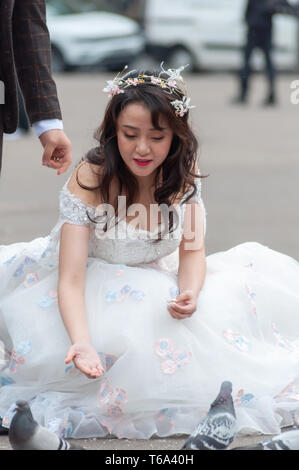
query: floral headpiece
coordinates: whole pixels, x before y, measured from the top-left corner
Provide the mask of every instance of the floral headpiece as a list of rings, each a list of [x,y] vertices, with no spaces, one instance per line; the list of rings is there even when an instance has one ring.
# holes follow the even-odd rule
[[[132,74],[136,71],[127,72],[123,77],[120,73],[112,80],[107,81],[107,86],[102,90],[108,94],[110,98],[116,95],[123,93],[126,88],[133,86],[138,86],[138,85],[146,82],[161,87],[166,92],[170,94],[174,94],[178,96],[178,99],[171,102],[172,105],[175,109],[176,116],[183,117],[189,110],[196,107],[190,105],[190,98],[186,96],[186,91],[182,91],[182,87],[186,89],[181,73],[187,66],[187,65],[181,67],[177,69],[172,69],[164,70],[162,61],[161,66],[161,71],[158,76],[148,75],[144,73],[140,73],[137,77],[132,78]],[[162,77],[163,73],[167,77]],[[124,70],[128,68],[126,66]]]

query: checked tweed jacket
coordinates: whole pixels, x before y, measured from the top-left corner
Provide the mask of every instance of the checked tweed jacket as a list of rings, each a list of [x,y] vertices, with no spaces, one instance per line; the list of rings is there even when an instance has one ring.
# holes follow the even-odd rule
[[[18,122],[17,80],[18,80],[23,94],[27,113],[31,124],[40,120],[56,118],[61,119],[61,115],[55,83],[51,75],[51,49],[49,35],[46,23],[46,11],[45,0],[0,0],[0,78],[5,84],[5,104],[0,104],[0,130],[9,133],[15,132]]]

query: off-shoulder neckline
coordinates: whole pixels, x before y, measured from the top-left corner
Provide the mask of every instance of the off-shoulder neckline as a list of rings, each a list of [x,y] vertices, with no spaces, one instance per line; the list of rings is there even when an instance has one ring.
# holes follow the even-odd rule
[[[91,209],[95,212],[97,207],[89,204],[79,198],[70,192],[68,188],[67,189],[68,180],[63,187],[61,191],[62,192],[64,191],[70,197],[74,200],[75,200],[87,207]],[[142,229],[135,230],[136,232],[141,233],[155,234],[158,230],[162,231],[165,226],[164,222],[162,223],[153,231]],[[131,223],[123,219],[119,219],[117,223],[122,223],[131,228],[132,229]],[[183,206],[182,202],[181,204],[178,204],[179,208]]]

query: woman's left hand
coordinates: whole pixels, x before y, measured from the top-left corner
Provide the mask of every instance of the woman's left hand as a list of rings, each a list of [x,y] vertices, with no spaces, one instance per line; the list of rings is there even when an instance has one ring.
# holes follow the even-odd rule
[[[177,296],[175,300],[168,304],[168,310],[171,316],[176,319],[185,319],[191,317],[197,308],[197,298],[193,291],[189,290],[185,290],[181,294]]]

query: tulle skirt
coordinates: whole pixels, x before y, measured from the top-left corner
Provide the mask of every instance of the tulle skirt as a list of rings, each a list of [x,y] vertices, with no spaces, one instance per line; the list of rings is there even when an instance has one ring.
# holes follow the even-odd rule
[[[216,253],[207,257],[207,275],[198,299],[197,311],[190,319],[174,320],[167,311],[167,301],[178,294],[177,276],[166,272],[156,265],[129,266],[110,264],[99,259],[89,258],[87,265],[85,298],[92,343],[100,355],[105,371],[103,376],[92,381],[71,365],[66,365],[64,360],[71,343],[60,316],[57,297],[58,267],[46,261],[48,238],[41,238],[29,242],[0,247],[0,329],[3,346],[0,398],[0,415],[5,426],[9,426],[16,399],[28,400],[35,420],[64,437],[85,438],[112,435],[122,438],[148,438],[153,435],[164,436],[181,433],[189,434],[206,414],[223,381],[232,381],[238,433],[278,433],[281,427],[296,422],[299,417],[299,264],[293,259],[254,242],[244,243],[224,252]]]

